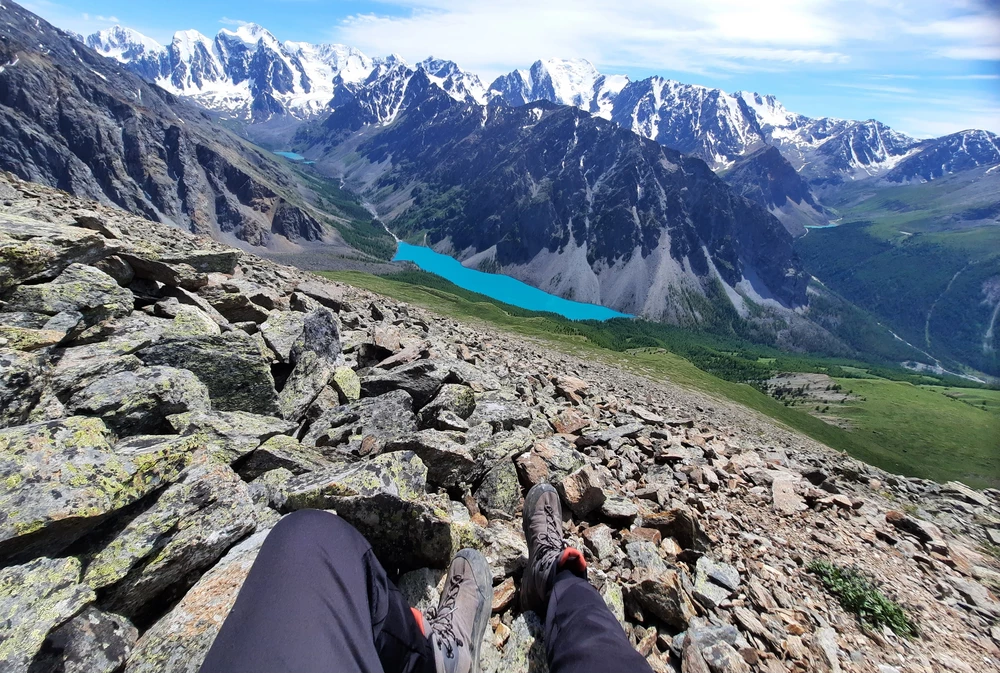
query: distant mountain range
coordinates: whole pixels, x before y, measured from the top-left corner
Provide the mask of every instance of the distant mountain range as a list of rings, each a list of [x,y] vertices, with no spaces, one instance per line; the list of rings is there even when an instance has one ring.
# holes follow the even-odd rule
[[[260,25],[246,24],[234,31],[222,30],[212,39],[193,31],[179,31],[167,47],[120,25],[83,38],[87,45],[175,94],[189,96],[210,109],[252,124],[283,117],[306,120],[325,114],[354,98],[363,89],[381,92],[382,124],[395,117],[391,101],[401,97],[407,69],[423,71],[455,100],[483,105],[498,98],[515,107],[539,100],[577,107],[672,149],[701,158],[718,172],[740,167],[745,178],[748,169],[744,159],[765,147],[777,147],[781,157],[768,154],[768,169],[787,175],[788,168],[775,166],[783,160],[807,182],[810,200],[844,183],[873,178],[899,183],[928,181],[966,168],[1000,163],[1000,139],[988,131],[970,130],[931,140],[916,140],[873,119],[861,121],[808,117],[790,112],[773,96],[741,91],[736,93],[654,77],[634,82],[624,75],[604,75],[585,59],[552,59],[535,62],[529,69],[513,71],[484,86],[477,76],[446,60],[429,58],[411,67],[397,56],[370,58],[356,49],[342,45],[316,45],[300,42],[281,42]],[[826,212],[818,206],[774,206],[778,199],[759,199],[797,235],[807,226],[822,222]],[[784,199],[799,202],[793,193]],[[746,194],[757,199],[757,189]]]

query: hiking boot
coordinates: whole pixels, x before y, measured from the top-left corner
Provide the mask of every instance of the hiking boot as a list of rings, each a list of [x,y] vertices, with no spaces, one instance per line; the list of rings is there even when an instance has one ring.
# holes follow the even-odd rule
[[[524,571],[521,586],[521,610],[531,610],[543,617],[549,596],[560,568],[565,567],[582,576],[586,577],[586,564],[581,553],[577,550],[568,546],[564,539],[561,502],[557,490],[548,483],[533,486],[525,498],[523,510],[522,526],[529,553],[527,566]]]
[[[488,563],[480,552],[470,549],[463,549],[456,555],[451,564],[441,599],[436,609],[428,610],[426,616],[427,631],[432,645],[437,673],[480,673],[480,652],[492,605],[492,575]]]

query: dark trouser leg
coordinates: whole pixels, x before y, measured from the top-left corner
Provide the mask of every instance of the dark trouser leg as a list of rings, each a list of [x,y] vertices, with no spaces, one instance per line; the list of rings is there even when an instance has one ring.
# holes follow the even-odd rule
[[[649,664],[631,645],[622,627],[613,615],[596,589],[586,580],[567,570],[560,570],[549,598],[545,627],[545,644],[551,673],[606,673],[610,671],[652,673]]]
[[[351,672],[421,673],[434,669],[433,652],[404,599],[389,579],[363,536],[342,519],[328,512],[305,510],[291,514],[278,523],[266,539],[249,574],[201,669],[202,673],[292,673]]]

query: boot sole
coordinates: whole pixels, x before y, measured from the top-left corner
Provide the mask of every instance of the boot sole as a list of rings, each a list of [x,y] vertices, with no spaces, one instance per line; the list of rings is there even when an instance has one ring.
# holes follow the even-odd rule
[[[549,483],[537,484],[531,488],[525,497],[522,513],[522,529],[525,540],[528,544],[530,552],[529,523],[532,515],[537,506],[539,498],[548,493],[554,493],[558,496],[558,491]],[[522,612],[530,609],[526,604],[523,590],[519,597],[519,601]],[[530,563],[530,553],[529,555],[529,565]]]
[[[479,593],[481,602],[474,621],[474,629],[470,646],[473,665],[470,673],[481,673],[480,656],[484,637],[492,610],[492,573],[488,562],[481,553],[473,549],[463,549],[455,556],[464,558],[472,568]]]

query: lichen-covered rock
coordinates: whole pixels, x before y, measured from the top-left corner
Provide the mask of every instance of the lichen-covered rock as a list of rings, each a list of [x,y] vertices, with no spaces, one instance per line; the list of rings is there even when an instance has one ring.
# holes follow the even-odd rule
[[[476,403],[475,411],[466,419],[471,426],[481,423],[488,423],[493,427],[494,431],[511,430],[516,426],[528,427],[532,419],[530,410],[522,403],[516,399],[507,399],[503,394],[492,392],[483,395]]]
[[[104,612],[91,606],[75,617],[50,633],[32,664],[31,673],[115,673],[121,669],[138,638],[138,631],[129,621],[120,615]]]
[[[452,520],[449,500],[425,495],[427,469],[415,454],[406,451],[385,454],[361,463],[327,471],[308,473],[291,478],[285,485],[284,510],[294,510],[306,508],[332,509],[354,526],[371,542],[378,558],[387,567],[406,569],[426,566],[440,568],[445,567],[460,548],[479,545],[469,524]]]
[[[62,312],[70,311],[82,314],[87,323],[91,325],[108,318],[127,315],[132,312],[134,300],[131,291],[118,285],[114,279],[96,268],[80,264],[72,264],[51,282],[33,285],[20,285],[9,295],[7,310],[26,310],[53,316]]]
[[[272,470],[283,468],[295,474],[331,469],[334,465],[320,455],[311,447],[305,447],[293,437],[280,435],[269,439],[248,456],[239,468],[239,473],[244,480],[251,481]]]
[[[375,397],[368,397],[347,405],[325,411],[311,425],[302,440],[304,444],[319,446],[336,446],[353,441],[359,442],[371,436],[373,444],[369,452],[378,452],[391,440],[417,431],[417,420],[413,410],[413,401],[409,394],[400,389]]]
[[[679,507],[644,516],[643,525],[660,531],[663,536],[673,538],[681,548],[702,552],[708,551],[711,546],[711,540],[704,531],[695,513],[690,509],[683,507]]]
[[[291,362],[298,362],[306,352],[312,353],[331,364],[335,364],[341,353],[340,335],[339,326],[335,315],[327,307],[320,307],[307,314],[303,321],[303,330],[292,346],[289,357]]]
[[[202,287],[197,294],[202,297],[216,310],[228,320],[235,323],[242,322],[250,322],[259,323],[268,319],[268,312],[261,307],[251,301],[249,297],[238,291],[236,287],[227,285],[221,286]]]
[[[187,412],[207,412],[210,407],[209,393],[205,385],[188,370],[170,367],[152,366],[130,371],[124,371],[100,378],[72,394],[66,405],[68,413],[102,417],[118,434],[129,435],[156,432],[162,429],[167,416]]]
[[[57,553],[98,524],[105,515],[125,507],[162,485],[174,480],[189,461],[191,446],[185,443],[167,442],[142,447],[113,449],[111,433],[101,419],[71,417],[66,419],[0,430],[0,512],[4,513],[0,526],[0,560],[42,553]]]
[[[567,441],[560,437],[550,437],[534,443],[530,452],[519,456],[516,462],[519,476],[523,484],[528,488],[539,483],[552,483],[560,481],[571,473],[582,467],[585,463],[584,456]]]
[[[160,673],[164,671],[175,673],[197,673],[229,612],[268,532],[263,529],[235,546],[186,593],[179,603],[142,635],[129,657],[126,666],[126,673]]]
[[[417,455],[427,467],[427,481],[433,485],[451,487],[470,479],[479,469],[476,462],[467,448],[455,441],[455,436],[448,433],[435,430],[422,430],[411,434],[406,434],[386,442],[384,447],[386,451],[411,451]]]
[[[155,281],[170,286],[182,288],[190,291],[194,291],[207,285],[209,281],[207,276],[186,263],[168,263],[147,257],[126,252],[122,252],[120,256],[132,267],[137,278]]]
[[[219,446],[217,456],[232,462],[244,457],[270,438],[295,432],[296,424],[276,417],[237,411],[200,411],[170,415],[166,420],[173,432],[182,435],[202,435],[206,442]]]
[[[191,574],[212,564],[231,546],[256,527],[255,509],[246,485],[228,466],[215,463],[203,457],[186,469],[179,481],[166,489],[148,509],[135,518],[91,559],[87,567],[83,581],[95,588],[110,587],[103,603],[116,612],[129,616],[136,616],[165,589],[184,583]]]
[[[438,587],[445,574],[441,569],[420,568],[403,574],[397,583],[397,587],[409,606],[421,611],[425,611],[431,608],[436,608],[440,599]]]
[[[361,389],[361,382],[354,370],[349,367],[343,366],[336,368],[331,382],[338,392],[343,403],[349,403],[360,399]]]
[[[32,660],[41,647],[49,631],[73,617],[95,598],[93,590],[79,583],[81,565],[79,560],[73,557],[56,559],[42,557],[19,566],[12,566],[0,570],[0,624],[4,625],[0,633],[0,670],[16,673],[27,673]]]
[[[0,218],[0,294],[18,283],[26,283],[52,279],[73,263],[92,264],[116,251],[120,245],[94,232],[76,227],[32,220],[4,214]]]
[[[468,419],[476,409],[476,401],[472,389],[468,386],[456,384],[444,384],[438,393],[421,411],[420,417],[423,425],[430,425],[437,417],[441,411],[448,411],[452,412],[462,419]]]
[[[267,316],[267,320],[259,325],[260,333],[268,345],[275,353],[281,361],[286,363],[290,362],[290,357],[293,346],[303,333],[305,317],[302,313],[297,312],[272,310]]]
[[[392,391],[402,390],[408,393],[413,399],[416,407],[421,407],[434,397],[448,376],[448,370],[439,368],[433,360],[420,360],[388,371],[379,369],[372,371],[361,379],[361,391],[366,397],[379,396]]]
[[[42,394],[44,382],[41,375],[44,370],[44,359],[39,355],[0,348],[0,427],[19,425],[26,422],[32,409]]]
[[[544,625],[536,614],[532,612],[525,612],[518,616],[511,625],[511,634],[504,650],[497,670],[506,673],[545,673],[549,671],[544,641]]]
[[[138,356],[146,365],[159,365],[188,369],[207,387],[214,409],[222,411],[238,411],[274,415],[277,410],[277,395],[269,364],[262,356],[252,337],[241,331],[234,331],[220,335],[171,340],[162,340],[138,352]]]
[[[327,470],[299,475],[287,483],[287,507],[292,510],[309,508],[328,509],[333,506],[335,498],[359,496],[372,496],[383,493],[405,499],[417,499],[426,492],[427,468],[418,456],[410,451],[399,451],[382,455],[360,463],[333,467]]]
[[[697,615],[695,607],[689,595],[680,571],[669,569],[658,573],[647,575],[631,592],[632,598],[647,612],[671,626],[680,630],[686,629],[689,621]]]
[[[287,420],[296,421],[303,419],[310,406],[331,379],[334,373],[334,366],[330,361],[311,351],[306,351],[299,355],[293,370],[286,381],[284,386],[278,396],[278,406],[280,415]]]
[[[487,472],[474,494],[479,507],[486,512],[502,512],[513,517],[521,503],[521,490],[514,464],[512,460],[502,460]]]

